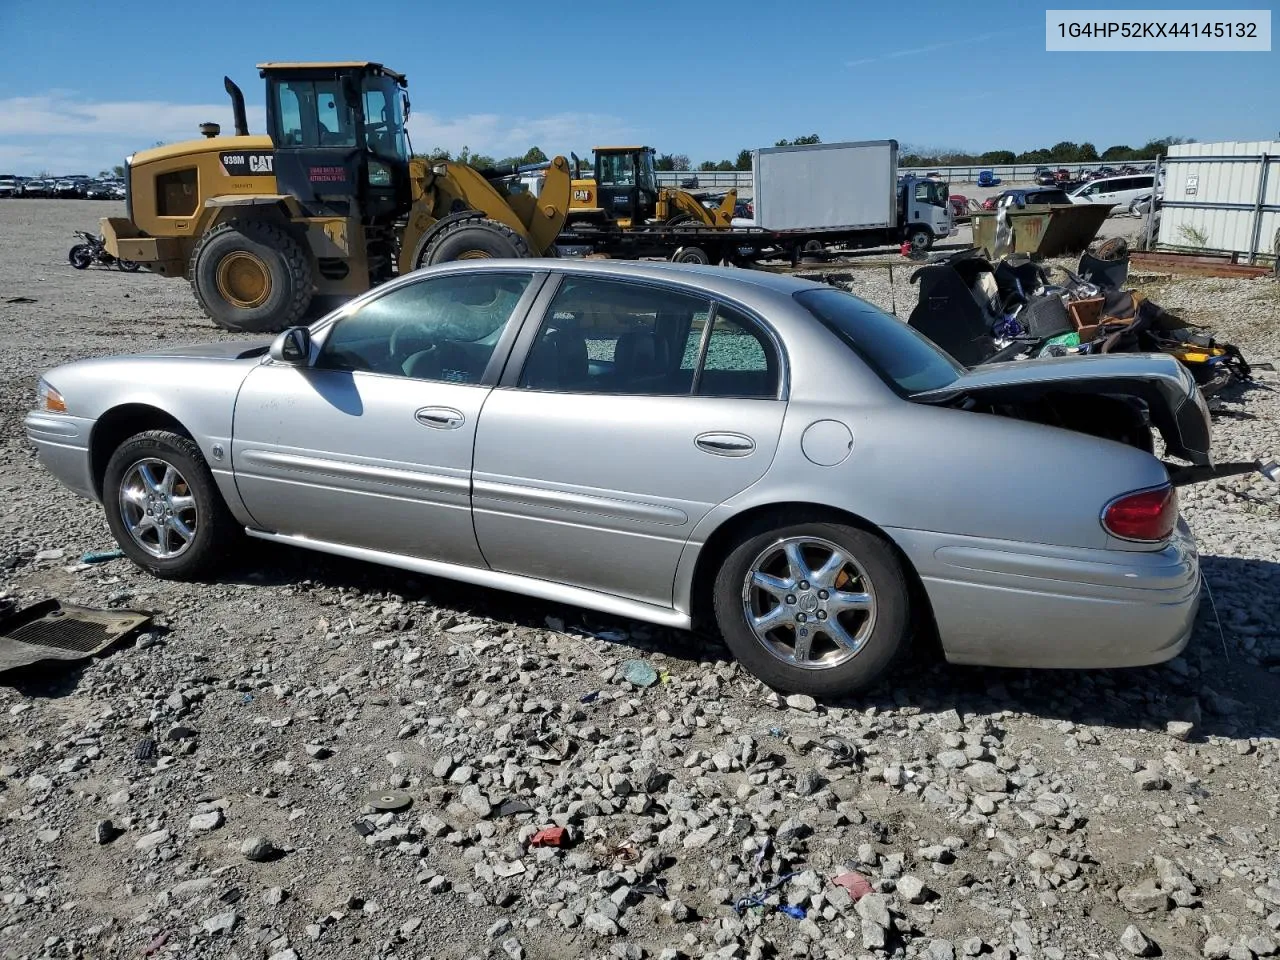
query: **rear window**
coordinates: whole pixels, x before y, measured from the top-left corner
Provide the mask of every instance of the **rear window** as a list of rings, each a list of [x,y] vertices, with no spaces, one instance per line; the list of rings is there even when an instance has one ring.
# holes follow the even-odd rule
[[[963,366],[911,327],[861,299],[837,289],[805,290],[794,295],[797,302],[862,358],[885,383],[902,396],[942,388],[954,382],[966,370]]]

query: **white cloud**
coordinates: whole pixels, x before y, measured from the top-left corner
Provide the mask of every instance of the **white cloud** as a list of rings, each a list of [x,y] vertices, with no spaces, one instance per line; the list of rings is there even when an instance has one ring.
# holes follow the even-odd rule
[[[604,114],[565,113],[536,118],[510,117],[497,114],[473,114],[455,118],[441,118],[436,114],[415,114],[410,117],[409,132],[416,151],[425,152],[441,147],[455,154],[465,146],[473,152],[500,158],[523,152],[536,144],[548,155],[588,150],[597,145],[628,142],[636,137],[635,131],[619,118]]]
[[[0,98],[0,173],[94,173],[121,163],[126,155],[160,142],[196,139],[200,122],[220,122],[224,133],[231,133],[233,125],[229,101],[206,104],[186,104],[163,101],[88,101],[68,91],[56,91],[40,96]],[[516,117],[497,114],[473,114],[448,118],[435,114],[413,114],[409,124],[411,139],[419,152],[441,147],[456,153],[463,147],[499,158],[524,151],[536,144],[549,154],[589,149],[596,144],[631,140],[636,135],[621,119],[610,115],[565,113],[539,117]],[[265,131],[265,110],[253,104],[247,109],[250,131],[260,133]]]
[[[892,51],[875,56],[847,61],[845,67],[855,67],[889,60],[921,55],[948,48],[975,44],[1015,32],[1010,30],[985,33],[977,36],[939,42],[917,47]]]

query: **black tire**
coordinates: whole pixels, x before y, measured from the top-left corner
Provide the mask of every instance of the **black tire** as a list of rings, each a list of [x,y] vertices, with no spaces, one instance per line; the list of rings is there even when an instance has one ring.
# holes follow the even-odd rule
[[[68,259],[71,266],[76,269],[81,270],[87,269],[92,263],[92,254],[88,245],[84,244],[78,244],[71,248],[68,255]]]
[[[933,246],[934,238],[932,231],[926,227],[919,225],[909,227],[906,238],[915,252],[923,252],[928,250]]]
[[[206,313],[218,326],[231,331],[259,333],[277,331],[299,324],[313,298],[314,286],[310,260],[305,250],[281,225],[264,220],[231,220],[216,226],[201,239],[193,252],[190,264],[191,285],[196,298]],[[234,254],[246,255],[260,269],[265,268],[269,281],[263,299],[246,300],[240,305],[224,296],[219,287],[219,265]]]
[[[520,234],[499,221],[478,218],[458,221],[447,225],[420,247],[415,261],[415,268],[464,259],[527,258],[531,253],[528,243]]]
[[[909,649],[912,623],[907,576],[893,549],[879,537],[863,529],[840,523],[816,521],[769,528],[758,527],[748,533],[723,561],[713,584],[714,615],[725,642],[745,669],[771,687],[784,692],[804,693],[817,697],[842,697],[862,691],[883,677],[897,659]],[[870,619],[869,631],[857,652],[844,661],[823,668],[802,668],[784,661],[757,638],[744,609],[747,578],[756,559],[778,541],[790,538],[816,538],[836,545],[861,568],[873,599],[874,619]],[[799,630],[789,619],[783,629]],[[822,629],[818,626],[813,642],[817,643]]]
[[[140,263],[134,261],[122,259],[118,259],[116,262],[116,266],[123,272],[137,272],[140,267]]]
[[[113,535],[123,551],[138,566],[160,578],[180,580],[200,579],[214,573],[228,558],[238,538],[238,527],[224,502],[208,467],[196,444],[187,437],[167,430],[153,430],[137,434],[124,441],[110,456],[103,479],[103,500],[107,521]],[[122,514],[121,488],[132,467],[143,460],[156,460],[176,468],[194,502],[195,516],[194,534],[187,547],[175,556],[166,558],[154,555],[138,543],[130,533]]]
[[[701,247],[691,245],[679,248],[672,256],[672,262],[700,264],[710,264],[712,259],[709,253]]]

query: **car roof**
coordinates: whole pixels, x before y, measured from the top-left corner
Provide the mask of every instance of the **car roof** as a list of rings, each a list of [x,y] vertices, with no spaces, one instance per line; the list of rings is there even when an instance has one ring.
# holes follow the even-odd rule
[[[764,271],[706,265],[663,262],[583,259],[536,258],[528,259],[457,261],[428,269],[434,271],[505,269],[528,269],[531,265],[568,274],[586,274],[624,278],[692,282],[700,281],[709,288],[725,289],[753,287],[788,296],[804,290],[819,288],[823,285],[807,279]]]

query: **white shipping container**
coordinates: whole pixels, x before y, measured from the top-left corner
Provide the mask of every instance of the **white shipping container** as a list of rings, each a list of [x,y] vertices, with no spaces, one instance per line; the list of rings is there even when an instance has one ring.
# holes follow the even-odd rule
[[[853,230],[890,228],[896,224],[897,141],[890,140],[760,148],[753,152],[754,212],[756,225],[772,230]]]
[[[1158,241],[1160,245],[1241,253],[1275,254],[1280,240],[1280,141],[1230,141],[1171,145],[1162,171],[1164,187]],[[1259,216],[1258,205],[1261,198],[1262,208]]]

